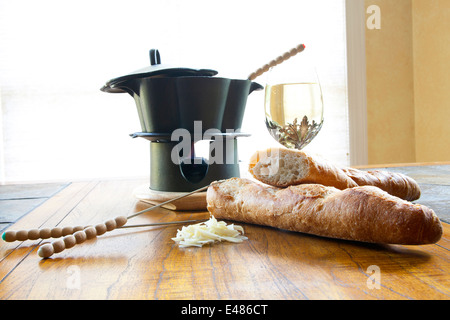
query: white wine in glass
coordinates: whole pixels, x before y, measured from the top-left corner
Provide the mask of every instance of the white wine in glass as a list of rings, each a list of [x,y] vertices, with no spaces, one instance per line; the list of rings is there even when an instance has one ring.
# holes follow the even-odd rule
[[[304,81],[272,84],[268,83],[265,89],[265,120],[266,126],[269,132],[274,139],[285,147],[295,149],[301,149],[311,142],[321,129],[323,124],[323,101],[321,87],[317,77],[313,77],[310,81]]]

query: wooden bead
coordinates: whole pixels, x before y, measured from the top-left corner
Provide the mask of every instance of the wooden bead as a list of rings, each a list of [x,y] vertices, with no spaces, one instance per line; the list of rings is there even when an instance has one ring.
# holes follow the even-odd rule
[[[280,56],[276,58],[275,61],[276,64],[281,64],[279,63],[283,62],[283,58],[284,57]]]
[[[71,248],[76,245],[76,237],[75,239],[74,235],[68,235],[64,237],[63,240],[65,244],[65,247],[66,249]]]
[[[51,237],[51,229],[49,228],[43,228],[45,229],[41,229],[39,233],[39,237],[42,239],[47,239]]]
[[[89,239],[95,238],[97,235],[96,229],[94,227],[90,227],[84,230],[85,235],[86,233],[86,238]]]
[[[40,230],[38,229],[32,229],[28,231],[28,239],[33,240],[39,239],[40,237]]]
[[[95,227],[97,236],[104,235],[102,234],[106,233],[107,229],[106,225],[104,224],[97,224]]]
[[[298,53],[298,48],[292,48],[289,52],[290,56],[294,56],[295,55]]]
[[[305,48],[305,45],[304,44],[300,44],[296,46],[296,48],[298,52],[302,52]]]
[[[56,228],[51,229],[51,237],[54,238],[58,238],[62,236],[62,228],[58,227],[54,227]]]
[[[80,244],[86,241],[87,237],[85,232],[83,231],[78,231],[74,233],[74,237],[75,237],[77,245],[78,244]]]
[[[7,231],[2,235],[3,239],[7,242],[12,242],[16,240],[16,231],[12,230],[8,231]]]
[[[120,217],[116,217],[115,220],[117,227],[117,228],[121,227],[127,223],[127,217],[123,216],[118,216]]]
[[[28,238],[28,230],[21,230],[16,232],[16,240],[23,241],[27,240]]]
[[[63,227],[62,230],[62,236],[64,236],[68,235],[73,234],[73,227],[69,226],[65,226],[67,227]]]
[[[73,227],[73,233],[75,233],[75,232],[84,230],[84,227],[82,226],[77,226]]]
[[[115,220],[113,219],[105,221],[105,224],[107,231],[111,231],[115,229],[116,229],[117,225]]]
[[[60,240],[57,240],[52,243],[54,251],[54,253],[58,253],[63,251],[65,248],[65,244],[63,240],[62,239],[58,239]]]
[[[54,249],[52,244],[48,243],[43,245],[42,245],[37,252],[39,256],[43,258],[47,258],[54,254]]]

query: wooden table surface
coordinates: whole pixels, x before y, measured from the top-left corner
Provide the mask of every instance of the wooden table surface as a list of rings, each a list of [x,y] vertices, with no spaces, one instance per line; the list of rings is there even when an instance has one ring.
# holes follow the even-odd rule
[[[422,199],[417,202],[426,204],[434,209],[443,222],[444,236],[437,244],[420,246],[382,245],[335,240],[259,226],[242,224],[249,239],[240,244],[220,243],[200,248],[180,248],[171,240],[181,225],[116,230],[57,254],[49,259],[42,259],[36,254],[41,241],[30,241],[8,243],[0,241],[0,299],[122,299],[239,300],[364,299],[450,299],[450,226],[450,165],[429,165],[388,168],[394,171],[407,173],[418,181],[423,191]],[[146,179],[79,182],[73,182],[10,227],[10,230],[95,224],[120,215],[128,215],[148,207],[133,196],[133,189],[147,183]],[[176,212],[164,209],[158,209],[133,219],[131,224],[208,218],[208,212]]]

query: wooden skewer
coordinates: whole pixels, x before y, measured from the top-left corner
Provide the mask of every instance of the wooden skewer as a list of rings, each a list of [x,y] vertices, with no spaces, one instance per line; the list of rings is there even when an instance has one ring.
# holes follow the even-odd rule
[[[122,216],[109,220],[102,224],[98,224],[93,227],[89,227],[83,230],[65,236],[61,239],[42,245],[38,250],[38,255],[43,258],[48,258],[54,254],[73,247],[77,244],[81,244],[87,240],[92,239],[118,228],[130,228],[141,227],[156,226],[176,224],[181,224],[204,221],[206,219],[198,220],[191,220],[144,224],[126,226],[127,218],[123,216]]]
[[[73,234],[66,235],[61,239],[56,240],[51,243],[47,243],[41,246],[38,250],[38,255],[43,258],[47,258],[51,256],[55,253],[59,253],[66,249],[71,248],[77,244],[85,242],[86,240],[94,238],[107,232],[107,231],[111,231],[126,224],[127,218],[123,216],[116,217],[117,218],[105,221],[105,223],[99,224],[93,227],[89,227],[83,230],[77,231]]]
[[[2,239],[7,242],[21,241],[30,240],[47,239],[52,238],[58,238],[75,233],[76,232],[84,229],[87,227],[79,226],[74,227],[68,227],[60,228],[62,227],[48,228],[39,229],[21,230],[17,231],[13,230],[9,230],[3,233]]]
[[[88,226],[78,226],[74,227],[69,226],[61,228],[62,227],[48,228],[39,229],[21,230],[17,231],[13,230],[9,230],[3,233],[2,239],[7,242],[33,240],[54,238],[58,238],[73,234],[78,231],[84,230]],[[128,220],[142,214],[163,206],[167,204],[180,199],[188,196],[192,194],[206,190],[210,185],[218,183],[224,181],[222,180],[216,181],[206,186],[172,199],[166,201],[159,204],[138,212],[130,215],[127,217],[120,217]]]
[[[301,52],[305,49],[305,45],[303,44],[299,44],[299,45],[286,52],[282,55],[271,61],[248,76],[248,80],[253,80],[269,70],[271,68],[285,61],[295,55]]]
[[[206,190],[211,185],[222,182],[223,180],[213,182],[206,186],[172,199],[130,215],[128,217],[122,216],[117,217],[96,225],[84,227],[83,226],[69,227],[60,227],[39,229],[21,230],[17,231],[11,230],[7,231],[2,235],[2,239],[7,242],[31,240],[55,238],[62,238],[51,243],[47,243],[41,246],[38,251],[38,255],[43,258],[47,258],[66,249],[71,248],[76,245],[84,242],[89,239],[91,239],[118,228],[127,228],[176,224],[206,221],[204,219],[198,220],[177,221],[135,225],[125,226],[129,219],[163,206],[164,205],[188,196],[192,194]]]

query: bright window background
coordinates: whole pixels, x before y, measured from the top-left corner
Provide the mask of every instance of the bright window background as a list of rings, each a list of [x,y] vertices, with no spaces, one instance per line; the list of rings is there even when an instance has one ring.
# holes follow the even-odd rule
[[[0,183],[70,180],[98,178],[144,176],[149,174],[149,142],[143,139],[131,139],[128,134],[141,131],[133,98],[127,94],[102,93],[99,89],[107,80],[149,65],[148,50],[157,47],[164,63],[193,67],[211,68],[219,71],[219,76],[243,78],[267,62],[300,43],[305,43],[309,54],[315,58],[322,84],[325,106],[323,129],[312,143],[305,149],[319,154],[342,165],[348,165],[349,161],[346,73],[345,20],[344,0],[212,1],[200,0],[181,1],[132,0],[126,1],[104,0],[71,2],[52,0],[0,0]],[[264,93],[260,91],[249,95],[242,131],[252,133],[251,137],[239,139],[239,157],[245,162],[256,149],[277,145],[267,132],[264,123]],[[264,85],[264,76],[255,80]]]

